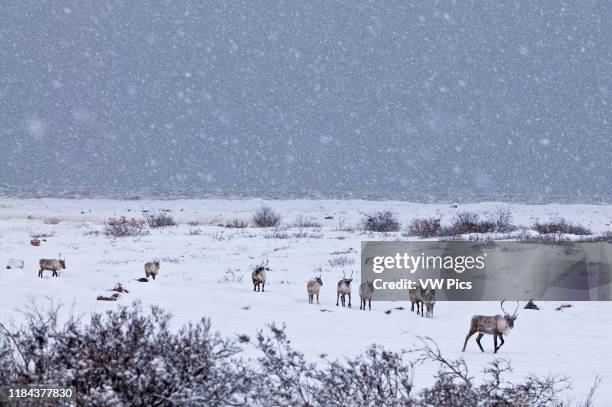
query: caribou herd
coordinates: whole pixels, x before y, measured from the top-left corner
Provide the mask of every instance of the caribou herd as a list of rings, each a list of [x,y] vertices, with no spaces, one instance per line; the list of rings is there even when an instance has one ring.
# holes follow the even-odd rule
[[[464,342],[463,351],[465,351],[470,338],[477,332],[476,342],[481,351],[484,352],[481,342],[482,337],[486,334],[493,336],[494,344],[494,353],[497,353],[505,341],[503,337],[509,334],[518,316],[517,312],[519,305],[518,300],[516,307],[512,313],[508,313],[504,308],[505,301],[501,301],[501,308],[504,315],[499,314],[491,316],[475,315],[471,318],[470,327]],[[434,289],[428,289],[418,286],[408,292],[411,304],[411,311],[414,312],[416,306],[416,313],[422,317],[433,318],[433,312],[436,299]],[[351,296],[353,276],[353,271],[348,278],[343,271],[343,277],[337,282],[337,297],[336,306],[351,307]],[[58,277],[58,270],[66,269],[66,263],[60,254],[57,259],[40,259],[38,276],[42,279],[44,270],[52,271],[52,277]],[[265,292],[266,272],[270,270],[267,261],[256,266],[251,275],[253,284],[253,291]],[[360,310],[366,310],[366,305],[371,312],[371,303],[374,291],[374,285],[372,281],[362,281],[359,287]],[[308,281],[306,285],[309,303],[313,304],[316,295],[316,301],[319,305],[319,295],[324,282],[320,274]],[[146,278],[139,279],[139,281],[147,281],[151,277],[154,281],[160,270],[160,264],[158,260],[146,262],[144,268]]]

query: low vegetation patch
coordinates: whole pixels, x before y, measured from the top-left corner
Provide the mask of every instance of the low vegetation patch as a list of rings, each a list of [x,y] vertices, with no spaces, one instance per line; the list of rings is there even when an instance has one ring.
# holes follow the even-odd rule
[[[407,227],[404,236],[416,236],[422,238],[426,238],[438,236],[440,235],[441,227],[439,218],[435,218],[426,218],[414,219]]]
[[[365,231],[380,232],[395,232],[400,230],[400,223],[396,216],[392,211],[388,210],[384,210],[372,214],[366,215],[363,221],[363,228]]]
[[[247,228],[249,225],[248,221],[241,219],[235,218],[231,220],[229,220],[225,223],[224,227],[229,228],[236,228],[238,229]]]
[[[354,264],[355,260],[346,256],[336,256],[328,260],[329,265],[332,267],[339,267],[339,268]]]
[[[173,217],[169,213],[164,211],[161,211],[156,213],[151,213],[147,212],[143,213],[144,217],[150,228],[162,228],[170,226],[176,226],[176,223]]]
[[[121,218],[110,218],[107,222],[104,229],[104,234],[107,236],[116,238],[134,236],[142,236],[148,234],[145,221],[133,218],[119,217]]]
[[[459,212],[456,216],[451,225],[445,228],[443,232],[444,235],[458,235],[474,233],[492,233],[496,231],[496,225],[494,221],[490,219],[482,220],[479,214],[471,212]]]
[[[321,224],[313,219],[312,217],[307,217],[302,215],[298,215],[295,221],[294,226],[298,228],[321,228]]]
[[[49,217],[44,219],[44,223],[47,224],[51,225],[55,225],[59,224],[62,220],[60,218],[54,217]]]
[[[262,236],[266,239],[287,239],[291,237],[287,231],[287,229],[278,226],[273,229],[273,230],[265,232]]]
[[[585,227],[578,225],[572,224],[562,217],[557,219],[553,219],[543,223],[537,222],[531,228],[541,234],[549,234],[553,233],[562,234],[585,235],[591,235],[592,231]]]
[[[30,236],[31,238],[36,239],[44,239],[56,236],[54,231],[51,232],[45,233],[31,233]]]

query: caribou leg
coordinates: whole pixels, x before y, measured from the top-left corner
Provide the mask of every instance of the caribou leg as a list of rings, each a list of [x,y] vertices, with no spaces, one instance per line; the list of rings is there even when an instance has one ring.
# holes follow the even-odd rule
[[[482,352],[484,352],[484,350],[482,346],[480,341],[481,339],[484,335],[483,333],[479,333],[476,339],[476,341],[478,345]]]
[[[371,297],[368,301],[369,310],[371,311]],[[365,308],[365,303],[364,305],[364,310]]]
[[[351,308],[351,294],[349,291],[348,296],[348,307]]]
[[[496,352],[501,348],[505,341],[504,341],[502,333],[499,333],[498,335],[501,342],[499,346],[497,347],[496,345],[496,349],[494,353],[498,353]]]
[[[476,330],[470,329],[470,330],[466,336],[465,339],[464,346],[462,350],[462,352],[465,352],[468,341],[472,335],[476,332]]]

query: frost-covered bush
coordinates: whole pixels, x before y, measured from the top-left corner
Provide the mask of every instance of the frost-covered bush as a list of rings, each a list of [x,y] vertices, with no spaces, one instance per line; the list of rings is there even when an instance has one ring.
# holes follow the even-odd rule
[[[119,218],[110,218],[107,222],[104,229],[104,233],[106,236],[118,238],[118,237],[141,236],[147,234],[146,225],[144,221],[135,219],[133,218],[129,219],[125,217]]]
[[[553,233],[562,234],[587,235],[593,234],[591,230],[585,227],[578,225],[572,224],[563,218],[557,218],[544,223],[536,222],[531,228],[541,234],[549,234]]]
[[[72,318],[62,326],[57,322],[57,308],[45,313],[33,307],[26,315],[26,325],[16,328],[1,326],[0,331],[0,383],[16,385],[47,385],[70,386],[74,388],[78,405],[124,405],[137,406],[168,405],[197,406],[239,405],[244,403],[252,388],[251,377],[247,365],[236,359],[239,349],[234,342],[211,331],[209,321],[205,319],[185,326],[177,332],[169,330],[170,315],[158,308],[152,308],[150,314],[144,313],[137,304],[131,307],[122,307],[104,314],[95,314],[87,324],[82,324],[78,318]]]
[[[171,226],[176,226],[176,222],[172,216],[168,213],[163,211],[156,213],[144,213],[144,216],[150,228],[161,228]]]
[[[400,223],[395,214],[389,210],[383,210],[385,211],[380,211],[373,214],[366,215],[363,221],[363,226],[364,230],[368,231],[379,232],[394,232],[399,231],[400,227]]]
[[[445,358],[433,340],[422,338],[422,346],[410,351],[391,352],[373,344],[363,355],[341,360],[330,360],[323,354],[321,363],[308,362],[303,354],[293,348],[283,328],[273,324],[258,332],[254,340],[245,335],[239,335],[236,340],[225,338],[213,332],[207,319],[170,330],[170,315],[155,306],[145,313],[137,303],[100,314],[93,314],[87,323],[78,317],[71,317],[62,325],[58,320],[58,307],[41,310],[33,303],[26,311],[23,326],[10,326],[0,323],[0,383],[7,385],[49,385],[74,387],[77,405],[184,406],[357,406],[399,406],[494,407],[568,406],[558,394],[570,385],[566,378],[558,376],[530,376],[520,382],[510,382],[505,378],[511,367],[506,360],[494,359],[475,381],[463,359],[451,360]],[[413,388],[413,376],[419,372],[417,365],[434,362],[440,368],[431,385],[417,392]],[[253,346],[256,353],[248,361],[240,357],[243,346]],[[591,406],[594,391],[599,383],[597,379],[583,406]]]
[[[264,205],[257,209],[253,216],[253,224],[257,227],[275,227],[280,225],[282,217],[269,206]]]

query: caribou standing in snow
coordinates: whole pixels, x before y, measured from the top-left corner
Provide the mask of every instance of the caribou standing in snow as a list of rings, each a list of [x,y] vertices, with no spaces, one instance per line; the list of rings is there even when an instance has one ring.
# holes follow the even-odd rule
[[[322,280],[321,275],[319,276],[314,278],[307,282],[307,290],[310,304],[313,304],[314,296],[316,295],[317,304],[319,304],[319,295],[320,289],[323,284]]]
[[[145,271],[145,274],[147,279],[151,277],[154,281],[159,272],[160,267],[160,263],[157,259],[156,261],[150,261],[146,263],[144,267]]]
[[[485,352],[480,342],[480,341],[484,334],[489,334],[493,335],[494,341],[494,353],[497,353],[498,351],[504,343],[503,336],[507,336],[514,327],[514,321],[518,318],[517,311],[520,303],[517,300],[517,305],[512,315],[506,312],[503,306],[505,300],[500,303],[504,315],[485,316],[481,315],[474,315],[471,320],[470,329],[465,338],[464,346],[462,351],[465,351],[469,339],[474,333],[479,332],[476,341],[482,352]],[[498,336],[502,343],[497,347],[497,342]]]
[[[426,316],[429,318],[433,318],[433,311],[435,303],[435,289],[428,289],[422,288],[419,284],[413,289],[409,289],[409,296],[411,303],[411,311],[414,312],[414,307],[416,303],[417,315]]]
[[[57,270],[66,268],[65,259],[62,259],[60,254],[58,259],[40,259],[39,262],[40,269],[38,275],[41,279],[43,276],[43,271],[48,270],[52,271],[52,277],[58,277]]]
[[[343,271],[343,279],[340,280],[337,285],[337,307],[340,299],[343,307],[345,307],[345,298],[348,294],[348,307],[351,308],[351,285],[353,272],[351,272],[351,275],[348,279]]]
[[[259,291],[264,292],[264,289],[266,281],[266,271],[269,271],[268,261],[259,265],[258,265],[252,273],[252,280],[254,287],[254,291]]]
[[[366,310],[366,301],[368,304],[369,309],[371,312],[371,304],[372,296],[374,291],[374,287],[373,282],[369,281],[361,283],[359,288],[360,302],[360,310]]]

